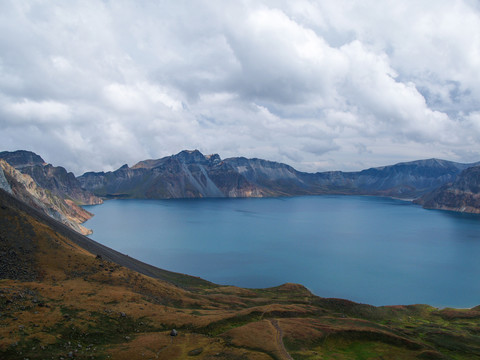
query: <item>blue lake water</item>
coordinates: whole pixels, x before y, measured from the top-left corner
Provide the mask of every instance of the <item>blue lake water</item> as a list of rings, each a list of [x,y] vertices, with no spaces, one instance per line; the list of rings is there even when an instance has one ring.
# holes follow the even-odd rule
[[[134,200],[110,200],[101,205],[85,207],[96,215],[84,225],[94,230],[91,238],[128,255],[164,269],[199,276],[212,282],[253,288],[276,286],[286,282],[302,283],[318,296],[343,298],[376,305],[427,303],[434,306],[469,307],[480,305],[480,216],[428,210],[404,201],[385,198],[352,196],[307,196],[303,197],[250,199]]]

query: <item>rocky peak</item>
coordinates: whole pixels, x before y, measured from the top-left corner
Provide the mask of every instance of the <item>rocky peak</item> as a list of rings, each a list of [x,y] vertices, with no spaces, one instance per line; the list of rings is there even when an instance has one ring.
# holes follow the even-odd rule
[[[7,151],[0,152],[0,158],[3,159],[12,166],[18,169],[28,166],[41,165],[46,165],[45,161],[38,155],[33,152],[29,151],[21,150],[11,152]]]
[[[197,163],[198,164],[205,164],[209,161],[208,160],[200,151],[196,150],[190,151],[192,150],[184,150],[179,153],[173,156],[175,158],[181,162],[187,164]]]

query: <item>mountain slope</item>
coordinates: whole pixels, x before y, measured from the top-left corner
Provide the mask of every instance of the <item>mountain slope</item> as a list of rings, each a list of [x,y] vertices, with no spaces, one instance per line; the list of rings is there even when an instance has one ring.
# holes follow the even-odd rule
[[[364,194],[375,195],[393,196],[403,198],[413,198],[430,191],[452,180],[464,169],[475,164],[464,164],[436,159],[429,159],[427,160],[421,160],[365,170],[355,173],[347,173],[346,177],[352,179],[354,186]]]
[[[443,186],[427,194],[415,202],[427,208],[474,213],[480,213],[480,166],[474,166],[462,171],[454,181]]]
[[[478,335],[480,312],[477,308],[468,310],[436,309],[425,305],[380,307],[358,304],[345,300],[319,298],[300,285],[287,284],[271,289],[245,289],[215,285],[194,277],[167,272],[139,262],[80,235],[0,189],[0,359],[93,358],[137,359],[150,358],[166,359],[194,357],[198,359],[354,359],[358,358],[419,359],[474,359],[480,357],[480,339]],[[177,329],[178,336],[170,337],[171,328]]]
[[[2,189],[39,210],[82,234],[90,234],[92,231],[80,225],[94,215],[79,206],[69,199],[64,199],[41,187],[28,175],[19,172],[2,159],[0,159],[0,189]]]
[[[423,160],[364,170],[359,172],[345,172],[337,171],[312,174],[298,171],[288,165],[260,159],[249,159],[242,157],[222,159],[216,154],[206,156],[196,151],[183,151],[178,154],[160,159],[142,161],[130,168],[126,165],[113,172],[87,173],[77,178],[83,187],[99,196],[112,197],[147,198],[224,197],[250,197],[337,194],[348,194],[390,196],[408,199],[418,197],[454,179],[462,170],[476,164],[464,164],[435,159]]]
[[[65,168],[61,167],[55,167],[47,163],[38,155],[30,151],[18,150],[20,151],[8,152],[9,151],[0,152],[0,159],[3,159],[12,166],[24,174],[28,174],[35,182],[39,186],[49,191],[53,194],[63,199],[67,199],[72,201],[79,205],[90,205],[99,204],[103,201],[91,193],[83,189],[73,173],[67,172]]]

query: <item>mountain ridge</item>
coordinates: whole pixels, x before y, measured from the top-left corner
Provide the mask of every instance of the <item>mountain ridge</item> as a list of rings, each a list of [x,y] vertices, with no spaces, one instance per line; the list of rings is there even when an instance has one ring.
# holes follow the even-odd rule
[[[157,159],[141,160],[131,167],[125,165],[114,171],[106,172],[87,172],[77,178],[83,187],[99,196],[112,197],[154,198],[211,197],[252,197],[339,194],[388,196],[409,199],[418,198],[451,181],[463,170],[479,163],[467,164],[432,158],[367,169],[355,172],[331,171],[311,173],[301,172],[286,164],[257,158],[233,157],[222,160],[218,154],[204,155],[197,150],[185,150],[177,154]]]
[[[310,173],[299,171],[287,164],[258,158],[234,157],[223,159],[217,154],[205,155],[198,150],[183,150],[176,154],[156,159],[140,160],[131,167],[124,163],[118,170],[103,172],[87,172],[77,177],[62,167],[57,167],[47,163],[37,154],[23,150],[12,152],[0,152],[0,157],[14,164],[17,170],[32,177],[38,186],[47,190],[67,202],[72,202],[77,205],[100,204],[103,198],[130,198],[153,199],[218,197],[270,197],[333,194],[385,196],[409,200],[428,208],[434,208],[473,212],[480,211],[480,203],[467,206],[451,204],[447,206],[422,200],[443,186],[454,182],[461,172],[480,163],[461,163],[434,158],[412,161],[365,169],[360,171],[330,171]]]

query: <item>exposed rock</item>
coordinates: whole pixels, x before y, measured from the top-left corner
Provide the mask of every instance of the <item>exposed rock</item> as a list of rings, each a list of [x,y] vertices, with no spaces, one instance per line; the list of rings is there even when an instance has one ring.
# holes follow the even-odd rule
[[[42,158],[33,152],[19,150],[12,152],[0,152],[0,159],[3,159],[12,166],[24,174],[28,174],[35,181],[37,185],[51,192],[55,195],[63,199],[68,199],[79,205],[88,205],[99,204],[103,201],[91,193],[83,189],[73,173],[67,171],[62,167],[55,167],[50,164],[46,164]]]
[[[2,168],[0,166],[0,189],[1,189],[11,194],[12,194],[12,190],[10,185],[7,180],[5,176]]]
[[[88,172],[78,178],[83,187],[99,196],[112,197],[147,198],[186,198],[209,197],[242,197],[274,195],[274,194],[249,181],[232,167],[221,160],[218,155],[203,156],[199,151],[183,151],[176,155],[156,160],[146,160],[139,163],[130,168],[125,165],[113,172],[101,173]]]
[[[429,209],[438,209],[455,211],[473,213],[480,213],[480,166],[474,166],[465,170],[451,183],[445,185],[429,193],[417,200],[415,202]]]
[[[3,159],[9,163],[9,164],[17,169],[19,169],[30,166],[41,165],[46,165],[45,161],[38,155],[30,151],[20,150],[11,152],[7,151],[0,152],[0,159]]]
[[[93,216],[93,215],[70,200],[65,200],[55,195],[41,187],[27,174],[23,174],[11,166],[4,160],[0,159],[0,168],[11,189],[11,192],[14,196],[75,230],[85,235],[91,233],[91,230],[87,229],[80,224]]]
[[[188,356],[196,356],[200,355],[203,351],[203,348],[197,348],[192,350],[187,353]]]

